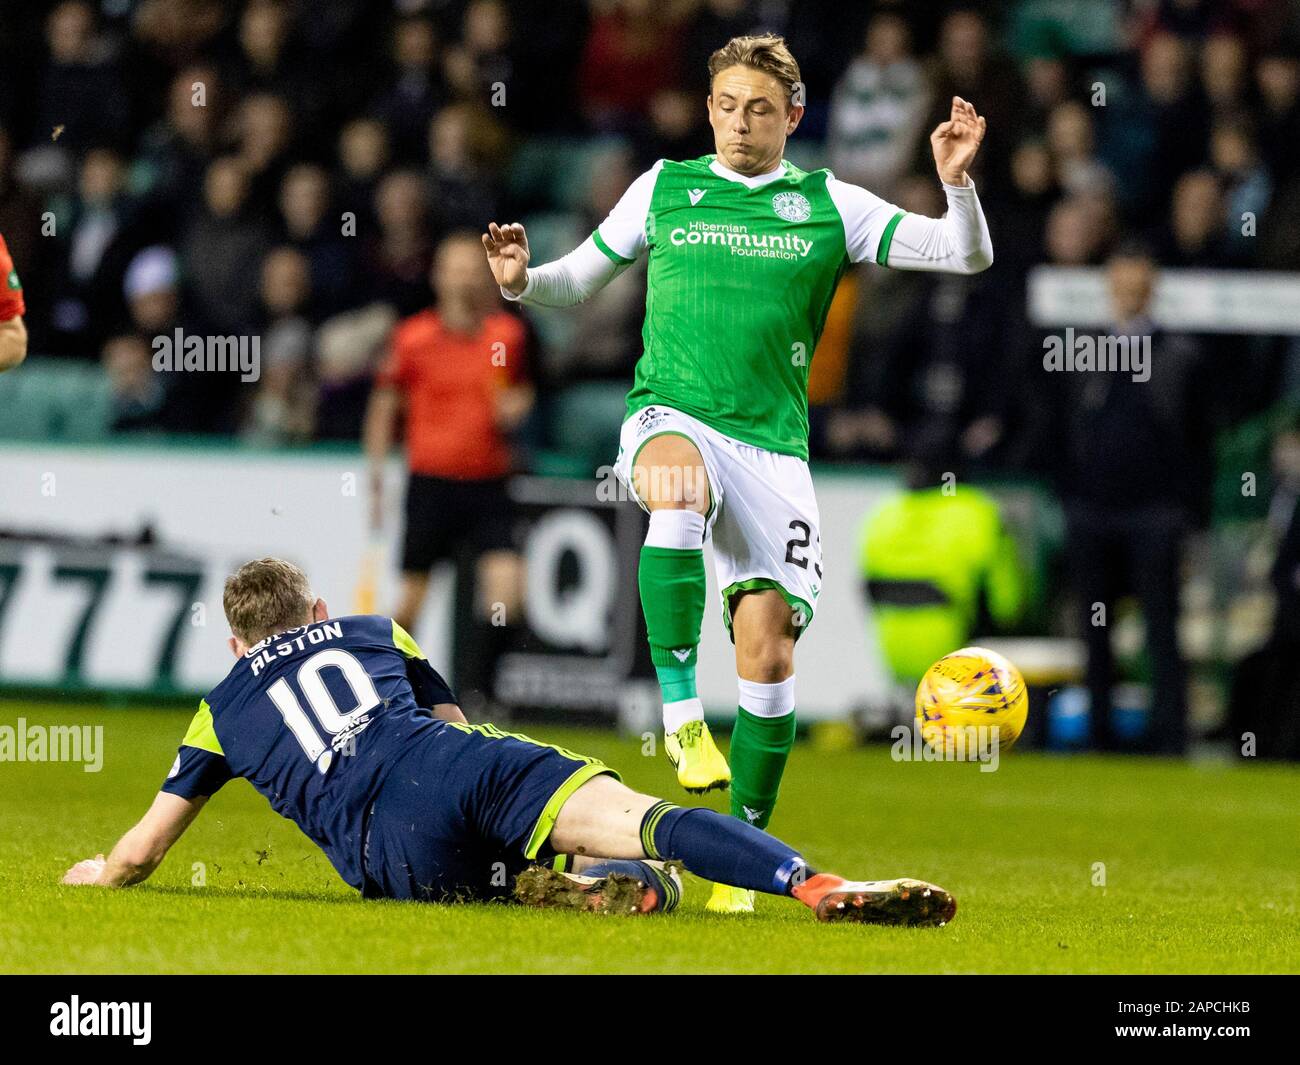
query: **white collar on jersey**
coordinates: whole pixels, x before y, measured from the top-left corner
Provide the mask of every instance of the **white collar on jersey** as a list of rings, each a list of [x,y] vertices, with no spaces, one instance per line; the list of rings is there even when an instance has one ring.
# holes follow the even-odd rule
[[[776,180],[785,173],[786,162],[782,159],[774,170],[759,175],[751,176],[744,175],[728,167],[715,157],[710,164],[710,168],[715,174],[728,180],[739,182],[751,188],[757,188]]]

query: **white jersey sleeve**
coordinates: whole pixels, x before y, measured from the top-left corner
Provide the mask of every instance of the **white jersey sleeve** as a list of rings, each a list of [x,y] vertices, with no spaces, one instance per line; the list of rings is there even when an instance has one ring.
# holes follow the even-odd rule
[[[633,182],[600,225],[578,248],[555,261],[528,269],[528,279],[524,289],[517,297],[503,287],[502,294],[507,300],[542,306],[559,307],[572,306],[592,296],[629,267],[647,247],[646,226],[655,182],[663,164],[662,159]]]
[[[505,299],[530,305],[552,307],[569,307],[584,301],[604,287],[630,265],[630,261],[619,263],[612,260],[598,248],[593,235],[571,252],[557,260],[540,266],[528,268],[525,288],[517,297],[503,287],[501,292]]]
[[[654,188],[664,161],[659,160],[631,184],[610,212],[593,233],[593,238],[600,250],[616,262],[631,263],[647,248],[647,222]]]
[[[987,225],[973,182],[965,187],[943,185],[949,211],[941,219],[933,219],[905,212],[864,189],[832,178],[828,179],[827,187],[844,223],[848,253],[852,262],[873,261],[890,268],[970,274],[986,269],[993,262],[993,250]]]
[[[841,217],[844,226],[848,256],[852,262],[876,261],[884,264],[881,252],[888,256],[889,242],[898,221],[906,212],[865,189],[830,176],[827,180],[827,190]]]

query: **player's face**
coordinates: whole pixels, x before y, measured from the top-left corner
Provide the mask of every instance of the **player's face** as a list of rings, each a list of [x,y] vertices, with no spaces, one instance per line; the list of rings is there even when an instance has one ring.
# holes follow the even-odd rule
[[[723,163],[739,173],[753,175],[769,172],[777,166],[783,155],[786,139],[796,128],[804,110],[803,106],[790,106],[787,91],[773,75],[737,64],[719,72],[713,80],[711,93],[707,100],[709,120],[714,132],[716,153]]]

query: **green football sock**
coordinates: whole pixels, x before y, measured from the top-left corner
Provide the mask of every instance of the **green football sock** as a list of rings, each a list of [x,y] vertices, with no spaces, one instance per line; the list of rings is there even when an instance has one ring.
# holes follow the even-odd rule
[[[730,793],[730,813],[762,829],[767,827],[776,803],[784,768],[795,738],[795,716],[793,712],[774,717],[758,716],[738,707],[738,715],[731,739],[728,758],[732,773]]]
[[[648,546],[642,546],[638,574],[638,583],[651,654],[666,705],[697,696],[695,676],[698,646],[706,596],[705,573],[702,548],[684,549]]]

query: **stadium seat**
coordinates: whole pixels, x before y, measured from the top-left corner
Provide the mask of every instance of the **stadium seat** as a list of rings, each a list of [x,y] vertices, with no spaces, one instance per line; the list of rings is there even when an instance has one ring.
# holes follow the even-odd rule
[[[626,384],[618,382],[590,382],[571,386],[560,393],[554,403],[549,434],[556,446],[566,454],[585,463],[584,468],[589,471],[603,465],[612,464],[617,454],[619,434],[625,411]]]
[[[565,212],[539,212],[528,216],[523,219],[528,238],[531,261],[535,264],[547,262],[566,254],[589,235],[589,230],[585,230],[580,219],[576,214]]]
[[[520,146],[510,162],[508,189],[511,199],[526,204],[542,204],[564,210],[579,210],[587,203],[591,164],[602,155],[626,145],[621,138],[603,138],[589,139],[566,137],[534,138]]]
[[[5,412],[0,431],[7,439],[88,442],[101,441],[108,436],[111,419],[111,394],[108,381],[99,366],[92,362],[34,358],[27,361],[18,371],[0,376],[0,406]]]

